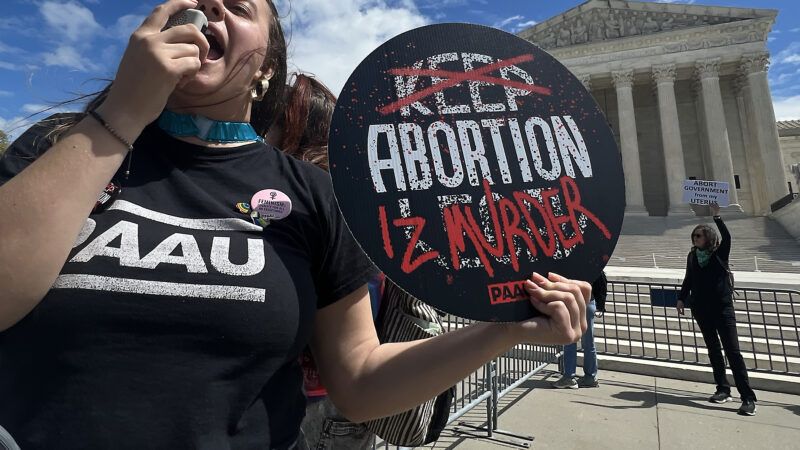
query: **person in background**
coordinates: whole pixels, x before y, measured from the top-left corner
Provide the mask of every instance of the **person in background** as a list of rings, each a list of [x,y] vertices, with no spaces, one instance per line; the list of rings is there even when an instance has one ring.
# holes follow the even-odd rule
[[[593,327],[595,317],[602,317],[605,311],[605,304],[607,293],[607,279],[605,273],[601,272],[600,276],[592,283],[592,300],[588,303],[586,314],[588,326],[586,332],[582,335],[581,340],[584,356],[583,366],[584,376],[576,380],[577,362],[577,342],[564,346],[563,360],[564,372],[561,378],[553,383],[553,387],[561,389],[570,388],[570,389],[598,387],[599,383],[597,378],[598,368],[596,347],[594,342]]]
[[[267,135],[267,141],[279,148],[284,152],[300,160],[309,162],[325,170],[328,169],[327,145],[329,129],[337,98],[321,81],[307,74],[299,73],[295,77],[286,97],[284,114],[276,120]],[[343,417],[329,398],[323,384],[311,350],[307,347],[299,358],[303,371],[304,389],[307,397],[306,412],[301,427],[302,433],[309,448],[323,450],[345,448],[349,450],[358,450],[371,448],[374,436],[363,424],[352,423]],[[378,275],[368,282],[371,303],[374,316],[377,311],[377,302],[379,298],[382,276]]]
[[[756,414],[756,396],[750,385],[746,367],[739,346],[733,298],[733,280],[729,267],[729,257],[731,249],[731,236],[719,213],[719,205],[710,205],[714,221],[720,231],[721,239],[711,226],[703,224],[695,227],[691,234],[692,246],[687,258],[685,275],[678,298],[677,309],[679,315],[683,315],[687,305],[691,308],[692,314],[702,333],[713,369],[714,378],[717,386],[716,391],[708,401],[715,403],[725,403],[732,400],[731,389],[726,373],[725,360],[722,353],[723,348],[730,364],[734,379],[742,401],[738,414],[751,416]]]

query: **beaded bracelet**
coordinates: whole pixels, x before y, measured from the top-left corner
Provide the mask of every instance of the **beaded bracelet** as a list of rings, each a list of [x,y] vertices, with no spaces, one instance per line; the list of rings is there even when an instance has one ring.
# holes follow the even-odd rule
[[[126,169],[124,173],[124,179],[126,182],[129,178],[132,160],[132,154],[134,149],[133,145],[116,132],[116,130],[107,123],[95,110],[92,110],[88,113],[103,126],[111,135],[128,148],[128,152],[126,156]]]
[[[132,144],[125,139],[112,127],[94,110],[92,110],[88,113],[96,120],[114,137],[128,148],[129,152],[132,152],[134,148]]]

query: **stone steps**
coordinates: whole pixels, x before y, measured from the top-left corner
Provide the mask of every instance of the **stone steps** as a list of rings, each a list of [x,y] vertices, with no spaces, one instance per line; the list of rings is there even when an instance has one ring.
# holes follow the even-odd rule
[[[797,326],[800,321],[796,315],[789,314],[766,312],[758,312],[758,313],[736,310],[735,314],[737,322],[748,323],[753,326],[772,325],[797,328]],[[634,304],[621,304],[612,302],[606,305],[606,312],[630,316],[643,316],[645,319],[653,317],[665,317],[676,316],[677,313],[674,308],[652,307],[648,305]],[[687,315],[691,314],[687,310]]]
[[[709,365],[708,354],[704,347],[652,342],[646,342],[604,337],[595,337],[595,344],[599,353],[607,352],[615,355],[659,359],[681,360],[687,362],[697,362]],[[750,352],[742,350],[742,355],[748,369],[761,370],[768,370],[800,374],[800,357]]]
[[[686,256],[691,246],[690,234],[693,228],[699,223],[712,223],[711,217],[648,217],[626,216],[620,238],[611,260],[612,265],[631,267],[654,267],[653,254],[656,253],[655,266],[662,268],[670,268],[681,269],[685,267]],[[758,257],[758,269],[762,271],[790,273],[800,273],[800,245],[778,224],[770,219],[762,217],[725,217],[726,224],[731,233],[733,241],[731,256],[731,265],[734,270],[756,271],[754,257]]]
[[[750,314],[773,313],[787,314],[796,316],[800,315],[800,296],[796,297],[797,303],[785,301],[773,301],[772,298],[761,300],[754,297],[749,298],[741,295],[734,298],[734,306],[735,310]],[[606,303],[606,308],[610,305],[636,305],[642,308],[646,307],[655,308],[665,308],[661,306],[652,306],[652,301],[649,293],[645,294],[614,292],[608,295]],[[673,309],[671,306],[666,309]]]
[[[667,330],[649,327],[641,327],[613,324],[608,324],[596,322],[594,328],[594,336],[628,340],[661,343],[676,343],[686,346],[704,346],[703,337],[699,330]],[[786,340],[779,337],[763,337],[745,336],[739,335],[740,350],[758,353],[769,353],[796,357],[800,357],[800,345],[797,340]]]
[[[595,319],[596,323],[600,320],[609,325],[617,325],[633,327],[640,327],[653,328],[661,330],[694,330],[696,326],[690,317],[662,316],[643,316],[620,313],[608,312],[600,319]],[[799,332],[795,326],[765,325],[753,326],[750,324],[742,322],[737,322],[737,330],[740,338],[751,336],[761,338],[796,340]]]

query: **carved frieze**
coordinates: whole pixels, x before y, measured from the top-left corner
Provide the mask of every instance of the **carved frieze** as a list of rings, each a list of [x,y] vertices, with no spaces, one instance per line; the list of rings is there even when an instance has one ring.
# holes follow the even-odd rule
[[[648,35],[680,28],[698,27],[744,20],[744,18],[713,16],[709,15],[678,14],[670,12],[633,10],[629,9],[606,9],[596,8],[566,19],[549,27],[533,31],[522,36],[546,49],[550,49],[593,42],[616,39],[629,36]]]

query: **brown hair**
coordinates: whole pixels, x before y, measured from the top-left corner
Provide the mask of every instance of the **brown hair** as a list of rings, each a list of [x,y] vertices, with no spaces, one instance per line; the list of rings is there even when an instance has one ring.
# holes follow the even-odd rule
[[[692,238],[695,233],[699,231],[705,238],[706,246],[700,250],[706,250],[715,251],[719,246],[719,238],[716,230],[712,227],[706,224],[702,224],[695,227],[692,232]]]
[[[279,147],[285,152],[301,160],[310,162],[328,171],[328,158],[327,154],[329,129],[337,97],[321,82],[312,76],[300,73],[296,76],[294,85],[288,92],[285,111],[281,121],[277,124],[282,128],[282,136]]]
[[[270,19],[268,40],[263,69],[272,71],[269,90],[262,101],[254,101],[252,105],[250,122],[259,136],[265,136],[271,125],[282,112],[284,104],[284,94],[287,78],[287,47],[284,32],[273,0],[265,0],[270,10]],[[100,91],[92,94],[84,95],[72,100],[58,104],[46,109],[45,111],[67,104],[78,102],[90,98],[82,113],[77,115],[73,119],[56,126],[47,136],[54,144],[60,136],[85,117],[87,113],[98,107],[105,101],[114,81],[109,81],[108,85]],[[250,57],[257,52],[245,55],[244,59]],[[237,65],[245,63],[240,61]]]

